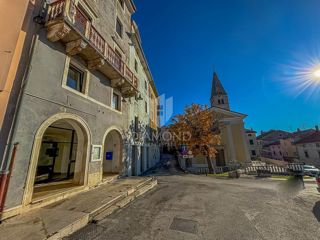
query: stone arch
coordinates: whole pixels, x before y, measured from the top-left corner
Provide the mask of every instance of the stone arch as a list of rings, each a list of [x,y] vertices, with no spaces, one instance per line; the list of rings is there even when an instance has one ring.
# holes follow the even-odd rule
[[[41,146],[42,146],[42,140],[45,133],[51,125],[59,121],[64,121],[71,125],[77,134],[78,140],[82,147],[76,154],[75,172],[74,181],[81,185],[87,185],[88,181],[88,169],[90,156],[91,144],[91,140],[92,136],[88,124],[80,117],[74,114],[68,113],[59,113],[52,116],[43,122],[38,129],[35,135],[32,150],[26,183],[22,205],[25,206],[31,203],[33,194],[35,179]]]
[[[103,137],[102,145],[103,147],[102,169],[102,175],[109,174],[119,174],[119,175],[123,174],[124,168],[124,145],[123,141],[124,137],[122,131],[117,127],[114,126],[107,129]],[[112,156],[112,159],[107,159],[106,155],[108,151],[109,157]],[[111,155],[109,154],[112,153]]]

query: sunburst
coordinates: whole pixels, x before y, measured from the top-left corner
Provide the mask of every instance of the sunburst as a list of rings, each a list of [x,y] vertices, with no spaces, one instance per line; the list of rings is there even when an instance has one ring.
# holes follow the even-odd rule
[[[305,61],[305,59],[300,59],[300,61],[295,61],[290,64],[284,65],[282,71],[285,73],[282,79],[286,85],[286,90],[292,93],[297,97],[303,95],[304,95],[308,98],[313,97],[320,98],[320,58],[312,57]]]

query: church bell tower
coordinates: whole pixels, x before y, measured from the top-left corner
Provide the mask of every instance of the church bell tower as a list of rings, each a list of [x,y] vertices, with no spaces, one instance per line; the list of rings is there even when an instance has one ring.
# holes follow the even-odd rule
[[[217,107],[222,108],[228,110],[230,110],[229,101],[228,96],[222,84],[219,79],[217,74],[214,72],[212,83],[211,95],[211,99],[210,99],[212,108],[213,107]]]

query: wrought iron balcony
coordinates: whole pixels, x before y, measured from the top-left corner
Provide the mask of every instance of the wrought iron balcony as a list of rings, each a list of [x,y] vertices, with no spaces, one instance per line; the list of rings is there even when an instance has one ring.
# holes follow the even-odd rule
[[[136,95],[138,91],[138,80],[131,70],[108,44],[98,31],[93,26],[88,16],[84,13],[80,7],[75,4],[72,0],[61,0],[50,4],[48,8],[47,21],[46,19],[47,35],[48,39],[53,42],[61,41],[65,44],[67,54],[72,55],[78,55],[87,61],[89,69],[97,69],[109,78],[111,79],[112,87],[120,89],[122,93],[123,97],[131,97]]]

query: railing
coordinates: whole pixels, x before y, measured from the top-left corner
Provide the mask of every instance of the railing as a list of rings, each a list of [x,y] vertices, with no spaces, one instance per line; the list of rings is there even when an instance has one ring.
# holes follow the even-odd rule
[[[292,172],[303,172],[304,170],[302,165],[298,164],[291,164],[286,167],[272,166],[253,166],[245,168],[245,172],[248,173],[255,173],[259,171],[268,171],[273,174],[286,175],[290,174]]]
[[[90,42],[103,54],[104,54],[105,48],[106,43],[104,39],[99,33],[93,26],[91,26],[90,33]]]
[[[81,9],[72,2],[74,1],[71,1],[71,5],[70,8],[73,8],[75,11],[74,19],[74,23],[73,23],[78,30],[84,35],[86,35],[86,31],[88,24],[89,20],[87,16],[83,13]]]
[[[55,19],[59,17],[63,14],[66,2],[64,1],[66,0],[62,0],[55,2],[51,4],[48,10],[47,20],[50,21]]]
[[[138,79],[135,75],[134,78],[134,82],[133,83],[134,87],[138,88]]]
[[[69,18],[74,26],[84,37],[88,37],[90,42],[107,60],[110,64],[136,88],[138,88],[138,79],[129,68],[116,53],[107,43],[101,35],[92,25],[89,19],[81,9],[75,4],[73,0],[69,0],[70,4],[69,9],[67,9],[67,0],[61,0],[50,4],[48,10],[47,21],[51,21],[56,19],[62,16],[68,11]],[[89,36],[86,35],[88,32]]]
[[[126,66],[124,74],[125,78],[126,76],[128,80],[133,84],[134,79],[134,75],[132,71]]]
[[[108,46],[107,50],[106,57],[109,63],[114,67],[123,75],[123,70],[124,64],[122,60],[110,46]]]

